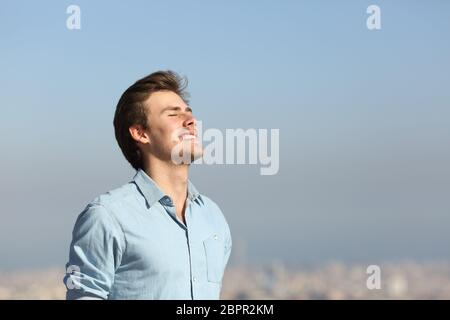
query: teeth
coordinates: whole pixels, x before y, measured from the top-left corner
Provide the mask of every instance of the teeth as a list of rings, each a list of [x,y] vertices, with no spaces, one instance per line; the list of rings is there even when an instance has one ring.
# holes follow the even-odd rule
[[[180,138],[183,140],[197,139],[196,138],[196,136],[195,135],[191,135],[187,134],[188,135],[184,135]]]

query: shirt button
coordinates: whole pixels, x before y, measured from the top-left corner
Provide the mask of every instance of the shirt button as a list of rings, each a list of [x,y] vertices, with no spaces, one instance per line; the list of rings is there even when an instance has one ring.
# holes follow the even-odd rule
[[[218,235],[215,234],[214,236],[214,240],[218,240]]]
[[[173,205],[172,204],[172,202],[170,198],[171,197],[166,196],[165,195],[162,199],[163,204],[169,206]]]
[[[193,278],[193,282],[196,282],[197,280],[195,276]]]

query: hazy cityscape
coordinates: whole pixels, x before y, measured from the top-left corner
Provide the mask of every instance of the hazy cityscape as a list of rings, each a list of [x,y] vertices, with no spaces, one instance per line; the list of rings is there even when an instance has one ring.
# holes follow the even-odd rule
[[[223,280],[222,299],[333,299],[337,300],[342,299],[450,299],[450,262],[430,262],[426,263],[408,262],[389,263],[380,265],[381,272],[380,279],[381,288],[369,290],[365,283],[370,275],[366,273],[367,266],[334,262],[317,267],[293,268],[277,263],[263,267],[239,266],[230,266],[227,270]],[[64,299],[65,293],[65,288],[62,282],[64,270],[57,268],[50,268],[41,270],[9,272],[0,272],[0,299]]]

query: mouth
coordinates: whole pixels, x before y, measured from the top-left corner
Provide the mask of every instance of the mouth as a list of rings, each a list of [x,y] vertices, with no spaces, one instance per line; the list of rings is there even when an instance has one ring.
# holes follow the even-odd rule
[[[190,140],[197,140],[197,135],[195,133],[187,132],[189,133],[185,133],[179,136],[179,138],[181,141]]]

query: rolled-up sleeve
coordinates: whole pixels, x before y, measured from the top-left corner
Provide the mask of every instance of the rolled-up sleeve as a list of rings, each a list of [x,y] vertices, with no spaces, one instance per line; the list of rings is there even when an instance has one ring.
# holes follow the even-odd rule
[[[108,210],[100,204],[90,204],[86,208],[78,217],[73,230],[72,241],[70,247],[69,260],[66,266],[66,273],[64,280],[67,290],[66,295],[66,299],[77,299],[88,296],[107,299],[114,281],[115,270],[119,267],[125,244],[124,235],[118,223]]]

